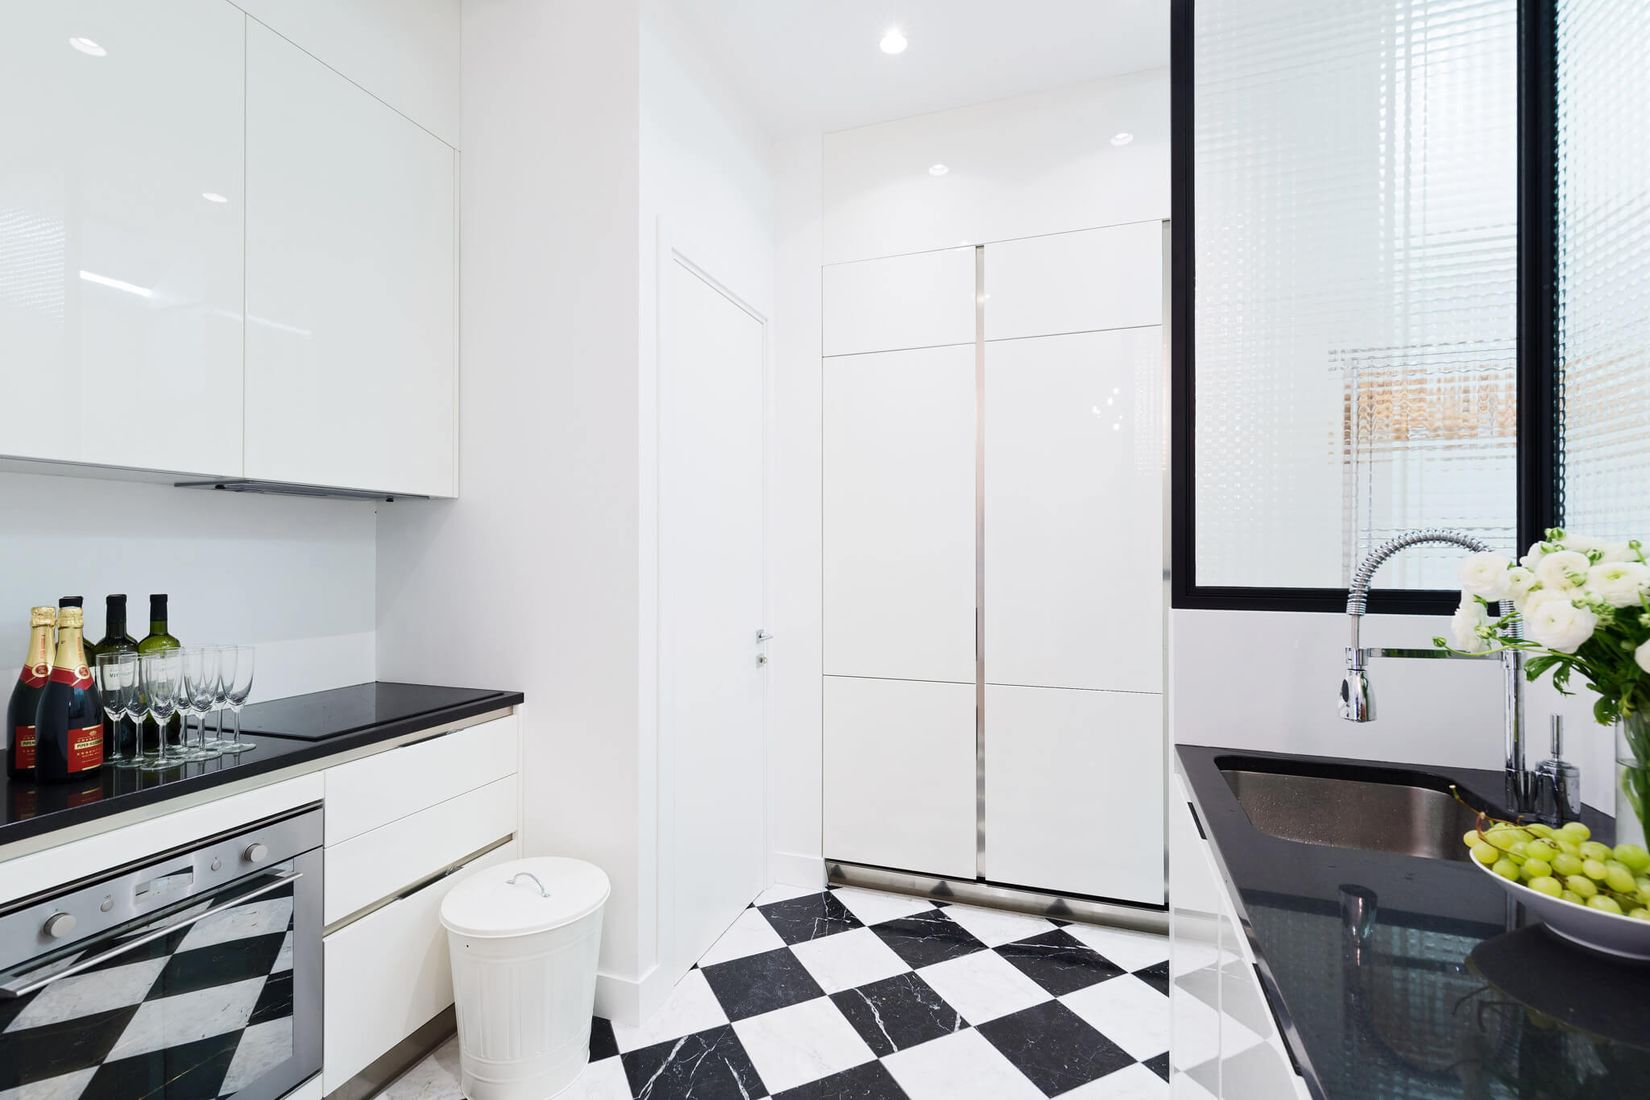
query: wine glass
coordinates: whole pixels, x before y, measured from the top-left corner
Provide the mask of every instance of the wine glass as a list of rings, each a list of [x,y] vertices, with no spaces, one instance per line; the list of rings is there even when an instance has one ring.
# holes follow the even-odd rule
[[[191,747],[186,719],[182,760],[193,762],[214,758],[222,754],[215,750],[208,751],[205,747],[205,717],[210,712],[217,689],[218,671],[218,652],[214,647],[196,646],[181,649],[182,685],[179,701],[187,713],[193,713],[197,719],[197,738]]]
[[[204,748],[217,753],[231,751],[230,742],[224,739],[223,732],[224,719],[223,709],[227,704],[229,690],[235,675],[239,647],[228,645],[210,647],[215,651],[217,662],[217,674],[213,682],[213,697],[210,705],[217,717],[216,728],[212,737],[204,742]]]
[[[136,768],[140,762],[136,736],[136,723],[141,712],[141,705],[138,684],[139,675],[137,654],[129,652],[115,652],[97,655],[96,664],[103,708],[111,723],[111,743],[113,750],[106,760],[118,768]],[[124,751],[121,723],[129,715],[134,723],[134,736],[130,755]]]
[[[255,652],[252,646],[236,646],[234,650],[234,665],[223,678],[226,688],[226,702],[234,713],[235,727],[232,740],[221,746],[224,752],[237,753],[254,750],[257,746],[241,742],[241,721],[240,714],[249,697],[253,682]]]
[[[166,727],[178,707],[181,687],[182,667],[180,652],[176,650],[165,650],[140,656],[140,675],[142,686],[142,695],[148,714],[160,730],[159,753],[156,758],[141,765],[144,771],[158,771],[168,769],[178,762],[169,751]]]

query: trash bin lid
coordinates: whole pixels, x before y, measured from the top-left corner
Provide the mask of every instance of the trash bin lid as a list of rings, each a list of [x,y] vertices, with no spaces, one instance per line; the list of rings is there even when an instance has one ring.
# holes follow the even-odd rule
[[[474,872],[444,897],[439,916],[446,929],[475,938],[494,938],[527,935],[563,927],[601,908],[610,893],[609,879],[601,869],[585,861],[562,857],[539,857],[512,861]]]

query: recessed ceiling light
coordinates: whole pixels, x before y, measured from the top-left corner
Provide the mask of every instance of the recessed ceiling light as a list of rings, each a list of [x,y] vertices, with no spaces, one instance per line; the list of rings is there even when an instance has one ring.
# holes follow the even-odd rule
[[[1130,144],[1134,139],[1134,135],[1130,132],[1122,131],[1113,135],[1109,142],[1114,146],[1124,146]]]
[[[931,176],[945,176],[950,170],[948,166],[942,163],[937,163],[930,166],[928,171]]]
[[[201,197],[209,202],[217,204],[223,204],[229,201],[227,197],[221,194],[214,192],[203,192]]]
[[[908,45],[908,41],[898,28],[889,28],[881,39],[879,44],[881,49],[885,54],[896,55],[905,51]]]
[[[90,56],[99,57],[106,56],[108,50],[93,40],[82,36],[75,36],[68,39],[69,44],[78,51]]]

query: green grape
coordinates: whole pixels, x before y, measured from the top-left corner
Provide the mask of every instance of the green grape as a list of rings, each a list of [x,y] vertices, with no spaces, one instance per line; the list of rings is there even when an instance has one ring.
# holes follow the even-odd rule
[[[1489,844],[1481,842],[1472,849],[1472,857],[1478,862],[1486,866],[1491,866],[1501,858],[1499,851]]]
[[[1506,879],[1517,881],[1519,874],[1518,864],[1511,859],[1503,857],[1496,862],[1491,868],[1494,873]]]
[[[1607,869],[1604,863],[1596,859],[1589,858],[1583,861],[1583,873],[1587,878],[1597,882],[1605,881]]]
[[[1639,876],[1636,880],[1637,887],[1641,892],[1650,891],[1650,875],[1645,876]]]
[[[1641,873],[1650,869],[1650,852],[1641,846],[1633,844],[1620,844],[1615,847],[1614,855],[1617,860],[1636,873]]]
[[[1554,829],[1542,823],[1536,822],[1525,825],[1524,828],[1539,838],[1544,838],[1549,837],[1554,833]]]
[[[1551,861],[1554,870],[1560,874],[1566,876],[1582,874],[1583,868],[1583,861],[1575,854],[1566,852],[1559,855]]]
[[[1632,918],[1645,921],[1650,921],[1650,908],[1639,907],[1630,911],[1627,915]]]
[[[1609,896],[1600,894],[1590,897],[1586,903],[1590,907],[1619,915],[1623,912],[1619,904]]]
[[[1610,861],[1606,866],[1605,882],[1611,890],[1621,893],[1630,894],[1636,892],[1636,884],[1631,871],[1624,865],[1615,861]]]
[[[1598,893],[1597,887],[1591,879],[1581,875],[1571,875],[1566,878],[1565,883],[1568,888],[1582,898],[1591,898]]]
[[[1552,866],[1544,859],[1530,858],[1525,860],[1520,869],[1521,875],[1526,881],[1530,881],[1551,875]]]
[[[1579,856],[1580,851],[1579,842],[1560,836],[1554,838],[1560,849],[1563,853]]]
[[[1589,840],[1591,836],[1590,828],[1580,821],[1573,821],[1564,824],[1560,829],[1560,833],[1578,843]]]
[[[1542,893],[1556,898],[1561,896],[1563,892],[1562,886],[1557,879],[1549,875],[1543,875],[1529,880],[1529,887]]]
[[[1527,842],[1531,839],[1528,834],[1516,829],[1501,828],[1486,833],[1486,841],[1501,851],[1509,851],[1517,844],[1521,842]]]
[[[1528,847],[1526,854],[1530,857],[1546,861],[1550,863],[1563,851],[1552,841],[1543,839],[1532,842]]]
[[[1462,838],[1464,845],[1470,849],[1480,842],[1480,835],[1476,829],[1471,829],[1462,834]]]
[[[1613,858],[1612,848],[1597,841],[1588,841],[1580,844],[1580,853],[1585,860],[1596,860],[1601,862]]]
[[[1575,892],[1565,888],[1561,893],[1561,899],[1567,902],[1575,904],[1585,904],[1584,899]]]

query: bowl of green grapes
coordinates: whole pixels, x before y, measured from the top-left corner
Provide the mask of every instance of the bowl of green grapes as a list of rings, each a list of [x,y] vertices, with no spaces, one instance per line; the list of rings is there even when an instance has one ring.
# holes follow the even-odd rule
[[[1650,960],[1650,851],[1633,844],[1609,846],[1592,839],[1588,826],[1574,821],[1555,828],[1539,823],[1514,823],[1481,817],[1476,827],[1462,836],[1475,865],[1538,916],[1552,933],[1588,949],[1620,957]]]

